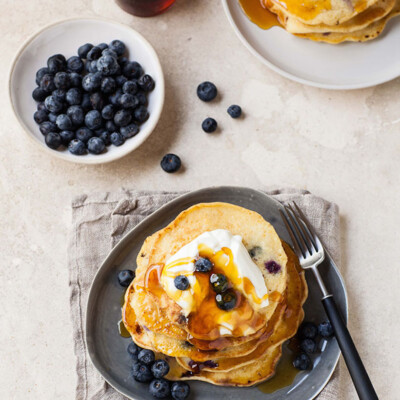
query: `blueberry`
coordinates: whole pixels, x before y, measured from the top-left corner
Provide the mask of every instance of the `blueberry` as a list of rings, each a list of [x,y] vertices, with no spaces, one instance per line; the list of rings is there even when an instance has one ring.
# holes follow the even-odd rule
[[[85,119],[85,124],[88,128],[93,130],[98,129],[102,126],[102,120],[100,112],[97,110],[91,110],[86,114]]]
[[[107,44],[103,42],[103,43],[98,44],[97,47],[99,47],[102,51],[108,48],[108,45]]]
[[[269,261],[264,263],[265,267],[269,273],[274,274],[276,274],[281,271],[281,266],[277,263],[274,261]]]
[[[82,76],[79,74],[75,72],[72,72],[68,75],[70,75],[70,81],[71,87],[73,87],[80,88],[82,83]]]
[[[117,71],[119,66],[118,65],[116,58],[115,58],[110,55],[102,55],[97,61],[97,70],[105,76],[109,76],[115,74]]]
[[[170,369],[169,365],[167,362],[167,361],[160,359],[161,360],[156,360],[153,364],[151,368],[152,373],[155,378],[161,378],[168,374],[168,373]]]
[[[122,108],[127,108],[125,109],[133,108],[137,107],[139,103],[138,99],[133,95],[123,93],[119,99],[119,103]]]
[[[108,131],[104,130],[102,130],[97,136],[103,141],[106,146],[110,145],[111,143],[110,137],[110,133]]]
[[[55,74],[58,72],[64,71],[66,68],[66,60],[64,56],[60,54],[58,54],[51,56],[47,61],[47,65],[50,72],[50,73]]]
[[[85,69],[87,71],[85,72],[94,73],[98,72],[97,65],[97,60],[92,60],[94,61],[87,61],[85,65]]]
[[[83,71],[84,65],[84,64],[80,57],[76,56],[71,56],[67,61],[67,67],[69,71],[79,73]]]
[[[306,338],[300,342],[300,349],[304,352],[310,354],[315,353],[317,349],[317,347],[316,342],[312,339]]]
[[[45,106],[44,102],[41,102],[37,104],[37,111],[41,111],[43,110],[47,112],[48,112]]]
[[[79,126],[83,124],[84,120],[84,112],[82,108],[78,105],[71,105],[67,110],[67,114],[71,121],[74,126]]]
[[[113,50],[109,48],[108,49],[104,49],[102,52],[102,56],[110,56],[115,59],[117,60],[118,56],[116,52]]]
[[[110,121],[106,121],[105,126],[106,130],[110,133],[116,132],[118,129],[117,127],[112,120],[108,120]]]
[[[59,133],[55,132],[49,132],[45,137],[45,142],[48,147],[55,150],[62,144],[62,141],[60,136]]]
[[[138,91],[138,83],[135,81],[127,81],[123,84],[122,89],[123,93],[128,94],[135,95]]]
[[[148,104],[148,102],[146,94],[142,92],[138,92],[136,96],[138,98],[139,102],[140,105],[147,106]]]
[[[183,291],[188,289],[191,286],[187,277],[183,275],[178,275],[174,280],[174,284],[176,288]]]
[[[134,116],[135,120],[141,123],[145,122],[149,117],[149,113],[146,107],[141,105],[134,110]]]
[[[118,56],[122,56],[125,52],[126,48],[125,44],[122,41],[118,40],[114,40],[110,43],[109,47],[114,51],[115,51]]]
[[[69,142],[75,138],[75,133],[72,131],[68,130],[64,130],[59,133],[63,144],[66,146],[68,146]]]
[[[113,94],[109,96],[109,100],[112,105],[117,106],[119,105],[119,100],[122,95],[122,93],[121,89],[117,89],[117,91]]]
[[[141,76],[138,80],[139,87],[145,92],[149,92],[153,90],[155,86],[155,83],[153,79],[150,75],[144,74],[146,75]]]
[[[133,364],[132,369],[132,375],[135,380],[139,382],[144,383],[150,382],[153,378],[150,368],[150,367],[142,363],[138,362]]]
[[[307,354],[303,353],[301,353],[294,359],[293,364],[294,367],[300,370],[305,370],[309,369],[312,365],[311,359],[310,358]]]
[[[68,130],[72,129],[72,122],[68,115],[64,114],[59,114],[61,115],[58,115],[56,120],[56,124],[60,131],[61,130]]]
[[[173,399],[176,400],[184,400],[189,396],[190,392],[190,386],[185,382],[173,382],[171,388],[171,394]]]
[[[86,154],[86,146],[84,142],[78,139],[74,139],[69,143],[68,148],[69,152],[75,155],[82,155]]]
[[[55,97],[53,96],[47,96],[45,100],[45,105],[48,111],[58,114],[63,108],[63,103]]]
[[[46,121],[48,121],[48,112],[44,110],[39,110],[34,113],[34,119],[37,124],[40,124]]]
[[[211,274],[210,278],[210,282],[213,289],[216,293],[222,293],[226,291],[228,289],[229,283],[225,275],[221,274]]]
[[[54,83],[57,88],[57,89],[61,89],[65,90],[69,89],[71,83],[70,82],[70,77],[69,73],[65,72],[57,72],[54,78]]]
[[[32,97],[35,101],[40,102],[44,101],[47,96],[48,96],[48,92],[46,90],[42,89],[39,87],[38,87],[34,89],[32,93]]]
[[[228,114],[233,118],[235,119],[240,117],[242,112],[242,110],[240,106],[236,105],[231,105],[227,110]]]
[[[195,263],[194,265],[197,272],[209,272],[213,268],[213,264],[208,258],[204,258],[200,257]]]
[[[142,349],[139,353],[138,356],[138,360],[142,363],[146,365],[150,365],[154,362],[155,358],[154,352],[151,350],[146,349]]]
[[[48,68],[46,67],[41,67],[36,73],[36,83],[39,87],[42,77],[46,74],[49,74],[50,72]]]
[[[228,290],[223,293],[220,293],[216,295],[216,301],[218,308],[219,308],[226,311],[233,309],[236,305],[237,299],[235,292],[231,290]]]
[[[52,113],[50,112],[48,115],[48,117],[49,121],[55,124],[56,123],[57,115],[58,114]]]
[[[102,118],[106,120],[110,120],[113,119],[114,115],[114,108],[112,104],[108,104],[103,108],[101,112]]]
[[[78,52],[79,57],[85,59],[86,59],[89,52],[93,47],[93,45],[89,43],[87,43],[79,47]]]
[[[129,59],[125,56],[121,56],[123,57],[119,57],[118,62],[121,67],[122,67],[128,63],[129,61]]]
[[[101,84],[101,91],[106,94],[110,94],[115,92],[117,86],[115,80],[111,77],[106,77],[102,79]]]
[[[91,61],[96,60],[100,58],[102,53],[102,49],[97,46],[93,46],[88,52],[86,57],[88,61]]]
[[[68,90],[65,97],[68,104],[71,105],[78,105],[81,103],[82,99],[82,93],[79,89],[74,87]]]
[[[90,138],[93,137],[93,132],[89,129],[86,127],[80,127],[76,132],[76,138],[81,141],[85,143],[87,143]]]
[[[122,87],[123,87],[123,85],[129,80],[123,75],[119,75],[115,77],[115,81],[117,85],[117,86]]]
[[[127,350],[127,352],[132,356],[133,356],[137,357],[140,350],[142,350],[135,344],[137,343],[132,342],[128,345]]]
[[[56,86],[54,82],[54,75],[52,74],[44,74],[40,81],[40,88],[48,92],[51,92],[55,90],[56,88]]]
[[[303,338],[315,339],[318,333],[318,329],[316,325],[314,323],[310,322],[304,322],[300,327],[299,332],[299,336]]]
[[[211,118],[206,118],[202,123],[202,128],[204,132],[208,133],[212,133],[216,130],[218,125],[215,119]]]
[[[90,110],[91,110],[92,104],[91,106],[90,95],[88,93],[84,93],[82,97],[81,105],[82,109],[86,112]]]
[[[129,79],[137,79],[143,74],[143,70],[140,64],[136,62],[132,62],[130,61],[124,65],[122,71],[123,71],[123,75]]]
[[[46,135],[51,132],[55,132],[57,131],[57,127],[55,123],[48,121],[44,121],[46,122],[42,122],[39,126],[40,132],[44,135]]]
[[[83,77],[82,82],[82,88],[88,92],[92,92],[100,88],[101,84],[102,76],[100,73],[96,72],[97,73],[89,73]]]
[[[161,161],[161,165],[162,169],[166,172],[171,173],[178,171],[181,166],[181,161],[179,157],[177,155],[169,153],[164,156]]]
[[[110,139],[111,143],[115,145],[116,146],[121,146],[125,141],[124,137],[122,136],[120,132],[113,132],[112,134],[111,132]]]
[[[132,137],[139,133],[139,127],[134,123],[132,123],[128,125],[120,128],[120,132],[125,139],[131,138]]]
[[[103,152],[105,148],[105,144],[101,138],[97,137],[93,137],[91,138],[90,138],[87,144],[88,151],[93,154],[99,154]]]
[[[131,112],[128,110],[122,109],[124,110],[120,110],[117,112],[116,113],[114,117],[114,123],[118,126],[125,126],[129,124],[131,122],[132,116]]]
[[[99,92],[95,92],[91,94],[90,99],[91,104],[93,109],[96,110],[100,111],[104,107],[104,103],[105,103],[103,95]]]
[[[52,96],[58,100],[63,103],[65,101],[66,97],[66,91],[62,89],[57,89],[52,92]]]
[[[331,337],[334,333],[334,331],[330,321],[327,321],[323,322],[318,325],[318,329],[319,335],[323,337],[323,338],[327,338]]]
[[[169,396],[170,392],[170,385],[168,381],[164,379],[160,378],[162,379],[155,379],[150,383],[149,390],[150,394],[154,397],[159,399],[163,399]]]
[[[216,87],[213,83],[206,81],[202,83],[197,87],[197,94],[199,98],[203,101],[208,102],[214,99],[217,95],[217,89]]]

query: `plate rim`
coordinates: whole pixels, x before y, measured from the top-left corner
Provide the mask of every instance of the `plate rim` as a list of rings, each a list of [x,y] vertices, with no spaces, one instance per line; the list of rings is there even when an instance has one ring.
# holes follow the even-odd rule
[[[88,330],[89,320],[87,316],[93,302],[93,298],[94,284],[100,274],[107,264],[118,255],[121,247],[125,249],[125,244],[129,241],[129,237],[134,230],[138,229],[147,222],[150,217],[156,217],[160,214],[172,203],[178,202],[185,198],[205,191],[214,190],[240,190],[244,189],[253,191],[272,200],[278,207],[283,207],[281,202],[275,199],[270,195],[259,189],[255,189],[250,187],[226,185],[220,185],[201,188],[196,190],[181,192],[170,192],[179,194],[178,196],[164,204],[152,213],[147,216],[124,235],[121,239],[109,252],[96,272],[91,283],[87,297],[85,327],[84,341],[87,353],[92,364],[106,382],[112,386],[116,391],[132,400],[136,400],[130,392],[117,388],[118,384],[110,377],[106,377],[99,368],[96,361],[89,350],[90,346],[88,336]],[[349,314],[348,295],[346,286],[339,269],[328,251],[327,253],[332,262],[331,263],[343,288],[345,312],[344,318],[347,325],[348,323]],[[321,383],[313,396],[305,400],[313,400],[318,396],[328,383],[336,370],[341,354],[340,348],[333,365],[332,371],[325,380]]]
[[[10,105],[14,115],[24,133],[35,146],[50,155],[63,160],[77,164],[96,165],[110,163],[124,157],[138,148],[145,142],[154,130],[159,121],[164,107],[165,97],[165,78],[159,57],[151,43],[140,33],[128,25],[107,17],[86,16],[82,17],[74,17],[62,19],[45,25],[30,35],[19,47],[11,62],[7,77],[7,84],[8,88],[7,92]],[[12,81],[16,66],[22,54],[33,40],[45,31],[62,24],[75,21],[86,21],[84,20],[109,23],[129,29],[131,33],[144,43],[150,52],[153,59],[160,78],[156,85],[160,87],[160,95],[159,104],[154,112],[155,117],[152,123],[148,127],[148,132],[141,137],[136,146],[131,149],[127,149],[120,148],[118,153],[108,157],[93,157],[87,158],[73,157],[69,153],[59,152],[51,149],[46,146],[41,145],[31,132],[17,112],[13,99],[12,88]]]
[[[228,2],[238,0],[221,0],[225,14],[230,24],[236,35],[249,52],[272,70],[282,76],[295,82],[305,85],[323,89],[334,90],[353,90],[369,88],[377,86],[391,81],[399,77],[400,77],[400,72],[395,73],[385,78],[378,79],[375,81],[367,82],[356,84],[325,84],[302,78],[295,75],[280,68],[259,53],[250,43],[245,37],[237,25],[230,10]]]

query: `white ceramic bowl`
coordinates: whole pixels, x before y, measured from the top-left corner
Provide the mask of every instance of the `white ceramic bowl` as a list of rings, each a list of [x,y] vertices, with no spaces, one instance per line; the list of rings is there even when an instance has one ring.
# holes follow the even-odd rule
[[[158,57],[153,48],[141,35],[128,26],[109,20],[93,18],[86,18],[82,19],[70,19],[53,24],[44,28],[27,40],[18,52],[11,67],[9,82],[9,91],[11,103],[16,116],[30,140],[49,154],[69,161],[88,164],[96,164],[109,162],[125,156],[142,144],[154,129],[160,117],[164,102],[164,79],[162,69]],[[67,58],[77,54],[78,47],[87,42],[97,44],[103,42],[108,43],[114,39],[119,39],[125,43],[129,53],[129,59],[137,61],[142,65],[145,71],[153,77],[156,83],[155,89],[149,94],[149,108],[150,117],[140,128],[140,132],[134,137],[129,139],[121,146],[117,147],[113,145],[107,147],[107,151],[99,155],[74,156],[67,149],[59,150],[53,150],[47,147],[38,126],[33,119],[33,115],[36,110],[37,104],[33,99],[31,94],[36,86],[35,79],[36,71],[46,65],[48,57],[54,54],[61,53]]]

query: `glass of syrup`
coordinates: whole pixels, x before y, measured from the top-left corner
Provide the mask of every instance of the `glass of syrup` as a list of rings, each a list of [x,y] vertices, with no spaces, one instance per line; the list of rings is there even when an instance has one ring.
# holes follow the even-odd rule
[[[176,0],[116,0],[116,4],[120,6],[123,10],[133,15],[143,17],[148,17],[156,15],[164,11],[172,5]]]

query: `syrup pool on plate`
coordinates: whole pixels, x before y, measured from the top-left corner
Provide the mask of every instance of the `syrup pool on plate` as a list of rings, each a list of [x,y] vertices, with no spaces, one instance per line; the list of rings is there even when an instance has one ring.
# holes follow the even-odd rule
[[[276,15],[265,8],[262,4],[262,0],[239,0],[239,3],[243,11],[250,20],[255,24],[261,28],[267,30],[274,26],[281,26]]]

